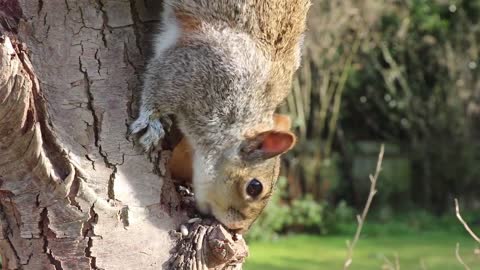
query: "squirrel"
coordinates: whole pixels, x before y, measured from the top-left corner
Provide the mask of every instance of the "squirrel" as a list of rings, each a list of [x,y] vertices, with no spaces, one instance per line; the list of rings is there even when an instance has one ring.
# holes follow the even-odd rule
[[[247,231],[266,205],[275,187],[280,167],[279,156],[292,148],[296,140],[295,134],[287,130],[275,128],[274,111],[289,94],[293,75],[299,66],[307,13],[311,3],[307,0],[165,0],[162,18],[162,32],[155,37],[153,55],[147,64],[144,76],[139,116],[130,126],[130,133],[140,135],[139,143],[148,151],[157,147],[165,133],[160,119],[168,115],[174,115],[183,134],[193,150],[193,184],[196,206],[200,212],[212,215],[230,230],[240,233]]]

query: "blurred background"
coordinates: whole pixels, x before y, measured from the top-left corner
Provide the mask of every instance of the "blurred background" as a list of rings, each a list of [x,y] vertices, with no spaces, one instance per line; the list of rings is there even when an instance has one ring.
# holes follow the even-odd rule
[[[460,254],[472,269],[480,269],[480,249],[455,218],[454,198],[459,198],[464,218],[476,232],[480,231],[480,0],[313,0],[305,43],[303,63],[295,78],[292,93],[280,111],[291,116],[299,140],[295,149],[284,158],[284,170],[274,198],[248,235],[252,253],[245,269],[341,269],[346,255],[345,240],[353,238],[357,224],[356,215],[363,209],[370,186],[368,175],[374,172],[380,145],[385,143],[385,157],[376,195],[360,241],[356,249],[351,269],[396,269],[395,260],[404,269],[464,269],[455,257],[456,242],[460,242]]]

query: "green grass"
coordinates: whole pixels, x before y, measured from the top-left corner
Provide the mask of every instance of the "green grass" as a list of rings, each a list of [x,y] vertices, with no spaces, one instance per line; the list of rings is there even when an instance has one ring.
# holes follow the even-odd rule
[[[480,256],[472,254],[476,245],[475,241],[463,233],[453,232],[431,232],[429,233],[401,234],[382,236],[362,237],[354,251],[353,263],[350,269],[355,270],[364,270],[381,269],[385,261],[384,255],[394,262],[395,253],[398,253],[401,269],[407,270],[422,269],[420,262],[423,260],[427,270],[459,270],[464,269],[455,258],[455,248],[457,241],[461,244],[460,248],[461,256],[472,270],[480,269]],[[250,255],[245,266],[244,270],[267,270],[271,269],[282,270],[327,270],[342,269],[346,254],[346,241],[349,236],[331,236],[297,235],[281,238],[274,242],[257,242],[249,243],[250,249]]]

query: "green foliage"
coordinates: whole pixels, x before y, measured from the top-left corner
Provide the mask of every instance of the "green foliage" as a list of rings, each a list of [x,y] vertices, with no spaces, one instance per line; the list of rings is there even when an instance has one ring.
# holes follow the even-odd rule
[[[317,202],[308,194],[305,198],[294,200],[291,205],[289,215],[289,219],[286,225],[291,228],[306,232],[322,232],[325,230],[324,226],[324,213],[325,205]]]
[[[406,187],[402,202],[408,202],[412,198],[414,203],[438,212],[446,211],[452,196],[475,197],[474,190],[480,189],[480,182],[474,180],[480,177],[478,146],[478,136],[480,129],[478,123],[479,111],[475,109],[480,105],[478,98],[478,88],[480,75],[478,47],[480,46],[480,13],[471,12],[480,8],[479,1],[461,1],[411,0],[399,5],[385,4],[380,7],[378,23],[374,24],[368,38],[364,40],[361,49],[354,62],[354,68],[350,73],[343,96],[344,100],[339,121],[350,141],[355,141],[359,138],[371,140],[388,141],[404,146],[402,150],[410,159],[413,172]],[[394,192],[388,195],[388,190],[381,189],[380,196],[399,201]],[[408,194],[408,188],[413,192]]]
[[[439,35],[444,35],[448,29],[449,25],[449,20],[443,16],[448,13],[448,5],[438,4],[437,1],[413,0],[415,1],[411,1],[409,9],[410,11],[410,15],[414,24],[420,32]]]
[[[475,191],[480,189],[479,143],[480,129],[480,52],[480,1],[410,0],[406,1],[346,0],[320,0],[313,5],[309,15],[309,31],[305,40],[304,61],[293,84],[293,90],[282,111],[291,114],[299,139],[296,148],[288,155],[289,177],[298,179],[298,187],[293,189],[295,198],[312,194],[315,200],[346,198],[350,204],[358,206],[358,199],[365,196],[364,178],[371,165],[376,163],[376,155],[359,155],[355,148],[359,141],[388,142],[401,149],[385,159],[385,170],[379,183],[378,202],[389,205],[394,210],[416,206],[442,213],[450,207],[452,197],[475,198]],[[325,165],[334,160],[335,166]],[[356,177],[360,170],[364,176]]]
[[[355,221],[355,211],[353,208],[349,207],[347,203],[344,201],[340,201],[340,202],[334,211],[334,216],[337,222],[342,223],[354,223]]]
[[[352,224],[356,224],[356,218],[355,220],[356,211],[347,204],[345,200],[341,200],[336,207],[328,206],[325,212],[325,219],[324,217],[325,223],[323,233],[327,235],[340,234],[346,231],[351,232],[345,229],[350,227]]]
[[[300,140],[296,148],[287,155],[288,179],[297,179],[299,184],[290,181],[292,194],[277,194],[252,230],[251,238],[273,238],[278,234],[302,231],[324,234],[352,232],[356,229],[355,212],[347,204],[362,207],[369,188],[368,174],[373,172],[377,159],[379,142],[388,142],[376,196],[371,210],[376,223],[364,228],[368,234],[406,233],[417,232],[436,227],[457,228],[458,222],[437,217],[447,213],[451,218],[452,198],[458,196],[474,205],[478,200],[480,162],[480,87],[480,1],[460,1],[422,0],[392,1],[320,0],[310,11],[309,30],[305,44],[305,60],[294,82],[293,93],[288,99],[282,112],[289,112]],[[398,212],[413,208],[426,209],[436,215],[421,212],[405,214],[397,218]],[[394,219],[392,226],[383,226]],[[334,206],[341,199],[347,200]]]
[[[261,215],[252,227],[247,235],[247,239],[265,240],[277,238],[280,233],[296,231],[319,233],[325,233],[327,230],[324,218],[326,213],[325,210],[325,204],[316,202],[310,195],[304,198],[295,200],[288,204],[281,199],[284,194],[286,179],[281,177],[278,182],[278,189],[272,196],[271,200]]]

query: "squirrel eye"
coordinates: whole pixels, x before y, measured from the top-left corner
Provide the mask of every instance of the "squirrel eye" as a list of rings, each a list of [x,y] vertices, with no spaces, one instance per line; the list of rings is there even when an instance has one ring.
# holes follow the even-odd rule
[[[248,184],[246,188],[246,192],[250,197],[255,198],[259,196],[262,193],[263,187],[261,182],[255,178],[248,183]]]

